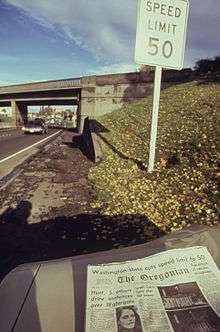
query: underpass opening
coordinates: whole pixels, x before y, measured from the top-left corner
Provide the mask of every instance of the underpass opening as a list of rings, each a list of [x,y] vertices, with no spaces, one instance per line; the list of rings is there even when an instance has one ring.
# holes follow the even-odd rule
[[[63,81],[46,82],[31,84],[33,83],[16,86],[1,87],[0,92],[0,107],[5,105],[10,108],[11,118],[9,122],[11,127],[20,127],[27,123],[27,121],[33,119],[35,116],[43,118],[47,121],[52,124],[61,126],[61,123],[64,127],[73,128],[80,128],[80,124],[81,118],[80,114],[81,106],[80,104],[81,100],[81,87],[71,86],[77,80],[68,80],[63,83]],[[44,89],[48,84],[51,85],[50,89]]]
[[[39,118],[43,119],[47,123],[48,127],[53,128],[57,128],[73,130],[77,130],[77,118],[79,103],[75,101],[71,103],[69,102],[62,102],[54,104],[55,103],[50,102],[42,104],[28,105],[28,121],[35,120],[33,119]]]

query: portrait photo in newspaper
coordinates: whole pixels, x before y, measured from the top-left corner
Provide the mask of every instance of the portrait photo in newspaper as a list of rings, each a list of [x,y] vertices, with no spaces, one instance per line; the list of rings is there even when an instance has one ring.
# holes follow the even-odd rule
[[[213,309],[207,301],[201,291],[198,284],[195,282],[189,282],[187,283],[182,283],[168,286],[158,287],[159,292],[164,306],[174,331],[177,332],[220,332],[220,318]]]
[[[116,314],[117,328],[117,332],[143,332],[143,329],[142,329],[140,317],[137,311],[137,308],[133,305],[130,305],[128,306],[117,307],[116,310]]]

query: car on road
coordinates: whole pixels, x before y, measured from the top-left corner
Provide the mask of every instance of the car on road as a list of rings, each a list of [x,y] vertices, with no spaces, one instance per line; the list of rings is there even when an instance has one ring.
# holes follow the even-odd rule
[[[38,134],[46,134],[48,129],[48,127],[43,119],[37,118],[35,120],[29,121],[22,127],[22,130],[24,134],[32,133],[33,134],[37,133]]]

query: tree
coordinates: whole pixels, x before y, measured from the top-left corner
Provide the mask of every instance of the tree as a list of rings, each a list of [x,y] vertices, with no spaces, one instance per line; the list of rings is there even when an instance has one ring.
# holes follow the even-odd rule
[[[220,71],[220,56],[217,56],[213,58],[214,59],[208,58],[198,60],[195,64],[194,69],[197,73],[202,74],[212,73],[215,72]]]
[[[213,60],[208,58],[204,59],[201,59],[196,62],[194,68],[195,71],[200,74],[205,74],[209,72],[212,72],[213,70]]]
[[[154,71],[155,66],[154,68],[154,66],[145,65],[141,65],[139,69],[139,72],[150,72]]]
[[[218,57],[217,55],[214,59],[214,71],[216,72],[220,72],[220,54]]]

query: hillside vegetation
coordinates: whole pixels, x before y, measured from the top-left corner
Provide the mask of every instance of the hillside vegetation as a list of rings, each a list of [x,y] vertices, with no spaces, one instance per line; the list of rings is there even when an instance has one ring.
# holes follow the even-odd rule
[[[104,160],[90,170],[89,178],[93,184],[95,195],[93,207],[98,208],[102,215],[119,216],[131,215],[131,218],[138,219],[140,215],[144,216],[162,230],[166,232],[177,230],[194,223],[212,225],[218,223],[220,209],[218,204],[220,199],[219,192],[220,175],[219,164],[220,151],[219,147],[220,127],[219,104],[216,98],[219,87],[218,83],[202,84],[195,81],[189,83],[173,86],[161,92],[157,142],[156,163],[154,172],[150,174],[147,171],[151,119],[152,97],[148,97],[130,105],[125,105],[122,109],[98,118],[99,123],[107,129],[99,134],[100,140],[104,154]]]

